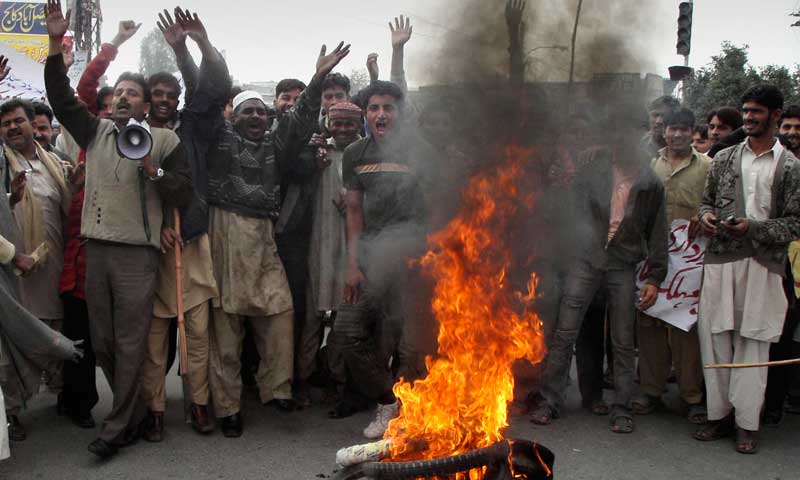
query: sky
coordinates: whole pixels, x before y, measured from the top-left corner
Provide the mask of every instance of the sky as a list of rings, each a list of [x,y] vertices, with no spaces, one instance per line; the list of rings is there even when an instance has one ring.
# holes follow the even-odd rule
[[[341,40],[352,44],[350,56],[338,67],[344,73],[363,68],[368,54],[374,52],[379,54],[382,78],[388,77],[391,50],[388,23],[391,18],[402,13],[411,16],[415,33],[406,49],[406,67],[408,80],[412,87],[427,83],[426,72],[429,67],[425,61],[437,47],[443,35],[454,28],[451,22],[460,4],[459,0],[302,0],[293,2],[285,0],[193,0],[184,6],[196,10],[206,25],[212,43],[225,52],[231,72],[238,82],[277,80],[292,77],[308,80],[312,76],[319,47],[325,42],[331,48]],[[722,40],[749,47],[752,65],[781,64],[791,66],[800,62],[800,28],[788,26],[796,20],[788,13],[800,10],[800,0],[696,0],[694,10],[691,66],[697,68],[708,63],[712,55],[718,54]],[[155,25],[159,9],[175,7],[161,0],[102,0],[104,20],[102,31],[102,40],[107,41],[114,37],[119,20],[132,19],[143,24],[137,36],[125,45],[109,71],[110,79],[126,70],[138,70],[139,41]],[[683,63],[675,53],[678,0],[640,0],[644,2],[656,2],[647,46],[654,60],[652,73],[667,76],[667,66]],[[601,4],[614,0],[591,0],[584,3],[584,8],[600,8]],[[554,43],[568,44],[570,32],[564,32],[564,38],[553,38]],[[543,50],[539,55],[565,55],[554,50]],[[543,5],[547,1],[570,2],[577,5],[577,0],[538,0]],[[503,8],[504,0],[484,0],[498,2],[498,8]],[[581,49],[580,36],[576,48]]]

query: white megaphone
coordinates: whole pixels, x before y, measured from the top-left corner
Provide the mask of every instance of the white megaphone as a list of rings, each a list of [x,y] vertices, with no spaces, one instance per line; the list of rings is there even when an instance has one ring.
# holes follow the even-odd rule
[[[153,142],[149,127],[146,122],[140,123],[131,118],[128,125],[123,128],[118,134],[116,144],[118,152],[122,157],[136,161],[141,160],[151,153]]]

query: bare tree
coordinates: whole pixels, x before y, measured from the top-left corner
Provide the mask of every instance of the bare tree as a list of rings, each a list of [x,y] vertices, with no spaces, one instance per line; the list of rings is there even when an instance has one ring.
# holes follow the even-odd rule
[[[348,76],[350,80],[351,84],[351,95],[354,95],[369,85],[370,81],[369,75],[365,69],[353,69]]]
[[[174,72],[178,69],[174,57],[173,51],[167,43],[162,33],[158,28],[153,28],[142,40],[140,50],[140,72],[147,77],[155,73],[163,71],[170,72]]]

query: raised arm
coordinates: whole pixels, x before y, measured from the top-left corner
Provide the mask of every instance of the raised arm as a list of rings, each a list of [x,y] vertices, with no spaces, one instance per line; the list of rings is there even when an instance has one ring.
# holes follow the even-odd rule
[[[196,84],[190,97],[188,83],[186,105],[181,115],[181,123],[188,126],[192,129],[195,142],[210,146],[215,135],[224,124],[223,113],[228,100],[232,83],[227,66],[222,56],[213,46],[209,40],[206,29],[197,15],[176,8],[175,13],[177,23],[185,34],[196,42],[202,54],[202,62],[196,78]],[[199,152],[203,156],[206,152]]]
[[[379,80],[379,79],[378,53],[370,53],[367,58],[366,65],[370,80],[370,84]]]
[[[87,148],[97,129],[99,119],[88,110],[86,106],[78,100],[69,84],[66,67],[63,60],[61,45],[63,37],[69,26],[70,11],[65,18],[62,13],[60,0],[48,0],[46,19],[49,37],[49,54],[45,66],[45,84],[49,103],[62,126],[70,132],[78,145],[82,148]]]
[[[12,68],[8,66],[8,59],[1,55],[0,56],[0,84],[7,78]]]
[[[322,45],[316,66],[316,72],[303,93],[299,96],[294,108],[282,117],[274,134],[274,142],[279,170],[285,171],[289,161],[293,160],[299,155],[300,151],[309,141],[317,126],[321,107],[321,84],[324,79],[349,53],[350,46],[341,42],[330,54],[326,54],[327,47]]]
[[[389,25],[391,33],[392,53],[390,81],[398,85],[402,90],[404,94],[407,92],[408,88],[404,70],[404,46],[410,40],[413,30],[409,19],[402,15],[398,18],[394,18],[394,25],[389,21]]]
[[[119,48],[137,32],[141,24],[137,24],[133,21],[128,20],[120,22],[118,32],[110,43],[103,44],[99,53],[92,60],[82,75],[77,86],[77,92],[80,100],[84,102],[92,114],[97,114],[97,96],[100,80],[107,70],[110,64],[116,57]]]
[[[508,30],[510,43],[509,47],[510,59],[510,76],[512,87],[519,88],[524,84],[523,34],[524,28],[522,19],[525,6],[525,0],[508,0],[506,6],[505,14]]]
[[[161,13],[158,14],[159,18],[157,25],[161,31],[167,43],[172,49],[175,56],[176,63],[183,79],[185,86],[185,103],[189,103],[196,90],[199,80],[200,72],[186,45],[186,40],[188,33],[180,20],[179,15],[184,15],[184,12],[179,7],[175,7],[174,13],[176,17],[174,21],[170,14],[166,9]]]

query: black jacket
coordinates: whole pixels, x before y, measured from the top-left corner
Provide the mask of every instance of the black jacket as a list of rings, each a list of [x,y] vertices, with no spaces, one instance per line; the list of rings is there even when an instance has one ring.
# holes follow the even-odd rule
[[[185,108],[179,112],[179,122],[175,130],[185,149],[188,162],[192,170],[194,193],[191,203],[186,207],[180,209],[181,217],[181,238],[187,242],[207,232],[208,226],[208,210],[207,197],[208,173],[206,163],[206,158],[215,140],[217,133],[224,124],[223,113],[228,100],[231,85],[231,81],[225,61],[211,62],[203,60],[199,72],[193,73],[197,68],[193,62],[186,68],[181,69],[187,87]]]
[[[647,283],[660,285],[667,273],[668,259],[668,228],[665,209],[665,190],[660,180],[648,165],[642,165],[638,178],[631,189],[623,220],[612,240],[608,243],[608,238],[613,182],[612,154],[608,148],[593,148],[580,154],[579,165],[585,165],[578,173],[574,186],[577,248],[577,255],[599,269],[609,269],[629,268],[646,259],[648,264]],[[640,152],[631,152],[636,156]]]

